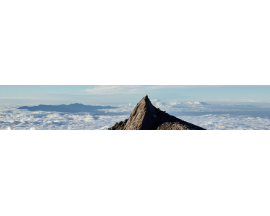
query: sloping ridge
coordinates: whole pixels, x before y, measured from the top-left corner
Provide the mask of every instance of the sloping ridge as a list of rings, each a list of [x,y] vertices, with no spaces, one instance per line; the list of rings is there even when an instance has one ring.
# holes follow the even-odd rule
[[[124,121],[118,122],[112,127],[107,129],[112,130],[206,130],[202,128],[193,124],[189,123],[170,115],[163,111],[153,106],[147,95],[146,95],[136,106],[130,115],[130,117]]]

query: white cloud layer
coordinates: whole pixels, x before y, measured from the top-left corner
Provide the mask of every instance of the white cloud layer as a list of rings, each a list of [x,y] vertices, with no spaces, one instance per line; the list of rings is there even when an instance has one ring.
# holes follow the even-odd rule
[[[88,113],[66,113],[54,112],[36,111],[34,112],[25,110],[17,109],[17,106],[11,105],[0,105],[0,130],[106,130],[117,122],[124,120],[130,116],[125,114],[122,115],[121,112],[126,112],[130,113],[134,107],[129,105],[125,105],[121,106],[117,109],[105,110],[108,112],[113,113],[118,112],[118,115],[109,115],[93,116]],[[255,108],[251,106],[229,106],[227,105],[213,106],[199,102],[185,103],[176,102],[170,103],[165,103],[155,99],[151,102],[156,106],[181,119],[210,130],[235,130],[239,129],[248,130],[270,130],[270,120],[269,116],[255,116],[214,113],[217,111],[229,111],[233,110],[236,111],[251,110]],[[192,114],[184,115],[184,113],[189,111]],[[207,114],[204,112],[213,112]]]
[[[101,116],[97,119],[91,115],[86,113],[77,114],[53,112],[37,111],[33,112],[24,110],[20,110],[13,106],[0,106],[0,129],[3,130],[87,130],[106,129],[112,126],[115,122],[120,121],[128,117],[129,116],[124,115],[110,116]]]
[[[234,116],[229,114],[220,115],[208,114],[210,115],[196,116],[181,116],[177,117],[188,122],[191,122],[196,125],[200,126],[209,130],[270,130],[270,119],[268,118],[255,117],[241,116],[243,115],[238,116]]]

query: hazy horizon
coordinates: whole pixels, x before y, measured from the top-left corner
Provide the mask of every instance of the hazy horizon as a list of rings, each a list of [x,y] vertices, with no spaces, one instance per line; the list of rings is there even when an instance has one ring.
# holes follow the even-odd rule
[[[135,104],[144,96],[148,94],[150,99],[156,99],[164,102],[183,101],[181,102],[197,101],[231,103],[270,103],[269,95],[270,91],[270,85],[244,85],[246,86],[238,85],[212,86],[210,85],[192,86],[188,85],[138,85],[99,85],[101,86],[70,85],[0,85],[0,104],[14,103],[21,104],[29,104],[27,103],[36,104],[40,103],[47,104],[59,104],[64,103],[69,104],[73,103],[94,104],[102,104],[106,105],[113,104]]]

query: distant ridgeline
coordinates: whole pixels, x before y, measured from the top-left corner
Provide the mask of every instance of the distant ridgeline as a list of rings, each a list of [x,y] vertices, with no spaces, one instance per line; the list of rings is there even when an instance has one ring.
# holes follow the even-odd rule
[[[97,106],[85,105],[77,103],[73,103],[75,104],[65,105],[47,105],[31,106],[26,106],[18,107],[18,109],[25,109],[29,111],[47,111],[66,112],[71,113],[86,112],[94,114],[99,115],[105,114],[105,112],[99,110],[112,109],[116,109],[119,107],[105,106]]]

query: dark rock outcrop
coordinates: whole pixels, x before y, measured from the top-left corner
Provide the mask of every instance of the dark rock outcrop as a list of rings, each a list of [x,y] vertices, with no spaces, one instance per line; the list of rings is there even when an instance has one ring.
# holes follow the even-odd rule
[[[164,123],[159,126],[158,127],[156,130],[190,130],[187,125],[183,124],[181,124],[178,122],[166,122]]]
[[[136,106],[130,115],[130,117],[124,121],[118,122],[112,127],[107,129],[112,130],[206,130],[200,127],[184,121],[168,114],[160,109],[153,106],[147,95],[136,105]]]

